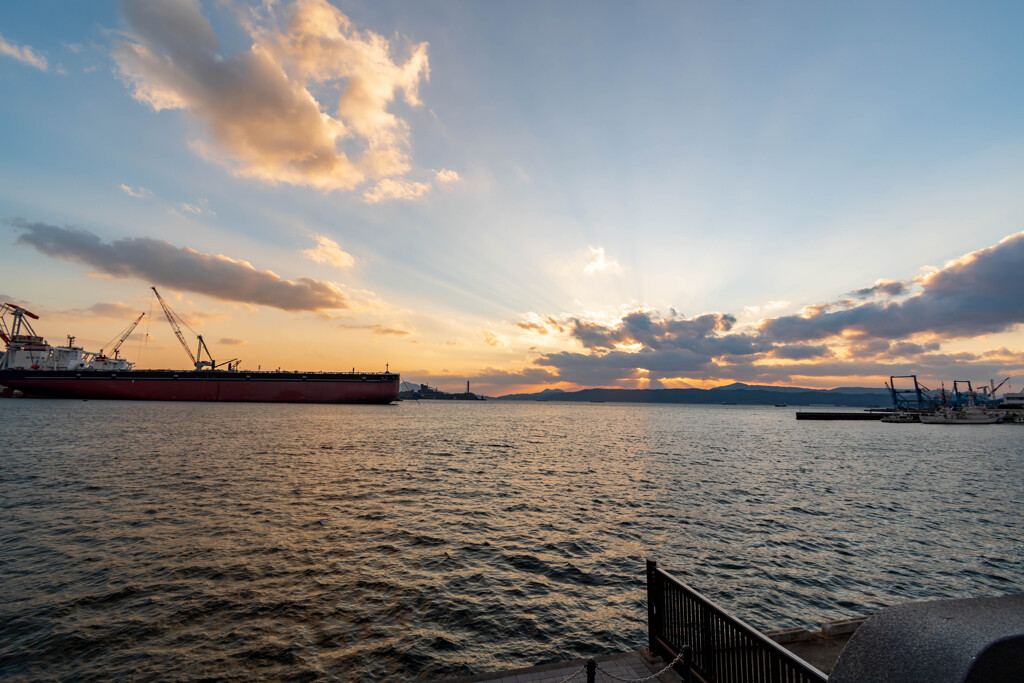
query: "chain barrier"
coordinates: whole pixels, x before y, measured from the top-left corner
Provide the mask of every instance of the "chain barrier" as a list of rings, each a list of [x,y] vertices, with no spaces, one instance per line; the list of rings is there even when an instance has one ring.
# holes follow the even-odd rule
[[[559,683],[567,683],[578,675],[586,671],[587,667],[585,663],[584,665],[571,674],[567,677],[561,680]]]
[[[598,663],[597,667],[604,675],[614,680],[624,683],[644,683],[657,679],[663,674],[667,672],[683,659],[684,655],[688,653],[688,647],[683,647],[674,660],[665,666],[662,670],[647,677],[638,679],[628,679],[619,677],[606,670]]]

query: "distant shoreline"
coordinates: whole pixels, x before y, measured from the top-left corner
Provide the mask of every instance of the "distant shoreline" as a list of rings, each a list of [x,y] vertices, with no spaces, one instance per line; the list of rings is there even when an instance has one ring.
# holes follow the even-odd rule
[[[888,391],[883,389],[852,388],[846,389],[819,390],[787,387],[767,388],[745,385],[733,386],[737,388],[694,389],[588,389],[572,392],[549,390],[532,394],[518,394],[496,397],[496,400],[609,402],[710,404],[761,405],[806,405],[860,407],[888,407],[892,404]]]

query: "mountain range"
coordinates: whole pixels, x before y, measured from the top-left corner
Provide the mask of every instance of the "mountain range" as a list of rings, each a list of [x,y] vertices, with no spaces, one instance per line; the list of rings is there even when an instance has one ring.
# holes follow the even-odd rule
[[[773,405],[777,404],[854,406],[859,407],[888,407],[890,403],[889,391],[883,388],[843,387],[828,390],[735,383],[705,390],[696,388],[674,389],[615,389],[599,388],[568,392],[556,388],[530,394],[515,394],[497,397],[497,400],[583,401],[714,404]]]

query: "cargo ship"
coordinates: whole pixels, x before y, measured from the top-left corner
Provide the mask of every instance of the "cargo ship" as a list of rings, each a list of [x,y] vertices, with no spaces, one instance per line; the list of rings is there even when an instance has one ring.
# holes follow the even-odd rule
[[[210,356],[200,334],[195,355],[185,342],[178,322],[183,323],[153,289],[175,333],[195,366],[189,370],[137,370],[132,363],[119,356],[119,348],[143,316],[139,316],[122,335],[110,354],[90,352],[75,344],[75,338],[69,335],[66,346],[52,346],[34,331],[28,320],[39,318],[22,307],[7,303],[0,306],[0,335],[7,349],[0,358],[0,383],[4,396],[18,395],[30,398],[54,398],[185,401],[388,404],[398,399],[400,377],[398,373],[384,372],[257,371],[241,370],[237,359],[217,364]],[[4,318],[8,313],[11,317],[10,327]],[[201,357],[204,350],[208,360]]]

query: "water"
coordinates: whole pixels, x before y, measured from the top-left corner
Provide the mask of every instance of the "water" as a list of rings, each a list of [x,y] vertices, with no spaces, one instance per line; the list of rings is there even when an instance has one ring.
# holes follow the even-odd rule
[[[793,409],[673,405],[406,402],[393,406],[324,406],[0,400],[0,677],[6,680],[164,678],[389,680],[402,676],[433,679],[633,649],[646,645],[644,558],[648,556],[757,628],[809,626],[907,600],[993,595],[1019,591],[1024,579],[1022,425],[976,427],[794,421]]]

